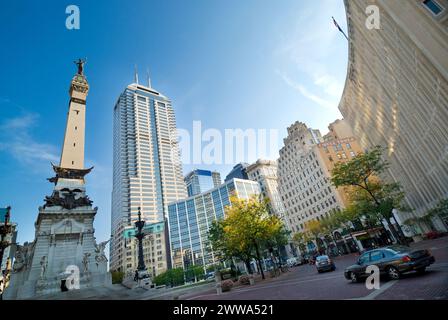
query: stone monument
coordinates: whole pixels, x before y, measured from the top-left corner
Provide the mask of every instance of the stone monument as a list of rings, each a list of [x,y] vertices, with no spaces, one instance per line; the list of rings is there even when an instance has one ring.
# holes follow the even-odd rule
[[[5,299],[21,299],[32,298],[40,295],[75,289],[80,289],[111,284],[111,277],[107,270],[107,259],[104,252],[107,241],[97,244],[94,235],[93,221],[98,209],[92,207],[92,202],[86,194],[85,177],[93,168],[84,169],[84,146],[86,102],[89,86],[84,73],[84,61],[80,59],[75,62],[78,67],[78,71],[72,79],[69,92],[70,99],[63,147],[59,166],[52,164],[55,176],[47,180],[55,184],[52,195],[44,198],[45,204],[40,208],[35,225],[36,230],[34,242],[25,244],[17,249],[10,286],[5,293]]]

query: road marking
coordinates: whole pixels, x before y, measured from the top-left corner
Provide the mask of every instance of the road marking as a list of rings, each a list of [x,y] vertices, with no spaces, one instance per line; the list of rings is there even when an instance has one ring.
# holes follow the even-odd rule
[[[390,288],[397,283],[398,283],[398,280],[390,280],[390,281],[381,286],[381,288],[377,290],[375,290],[365,297],[348,299],[349,300],[373,300],[379,295]]]

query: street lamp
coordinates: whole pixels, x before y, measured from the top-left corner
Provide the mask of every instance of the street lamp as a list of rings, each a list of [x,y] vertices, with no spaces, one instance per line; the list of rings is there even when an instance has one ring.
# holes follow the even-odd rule
[[[138,242],[138,265],[137,270],[140,271],[147,269],[144,263],[143,252],[143,239],[145,235],[142,231],[143,228],[145,224],[145,221],[141,220],[141,209],[142,208],[138,207],[138,221],[135,222],[135,226],[138,230],[138,231],[135,236],[137,238]]]

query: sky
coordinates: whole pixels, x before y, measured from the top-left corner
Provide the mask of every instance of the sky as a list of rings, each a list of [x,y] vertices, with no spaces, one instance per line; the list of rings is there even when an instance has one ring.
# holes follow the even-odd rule
[[[112,123],[113,107],[120,93],[133,81],[135,65],[139,71],[140,82],[145,83],[148,69],[153,87],[171,99],[178,127],[191,131],[194,121],[200,121],[203,129],[214,128],[222,132],[226,129],[256,129],[277,130],[279,149],[287,133],[287,127],[298,120],[326,134],[328,124],[341,117],[337,108],[345,83],[347,63],[347,41],[332,23],[333,15],[345,31],[346,28],[343,0],[197,0],[123,1],[119,0],[73,1],[31,1],[17,0],[0,2],[0,207],[11,206],[12,220],[19,224],[18,242],[33,241],[35,233],[34,223],[44,198],[52,193],[52,184],[45,180],[53,176],[50,162],[59,163],[69,102],[68,89],[76,69],[73,60],[87,57],[85,71],[90,87],[87,103],[86,134],[86,166],[95,166],[87,178],[87,193],[99,208],[94,225],[97,242],[110,237],[110,215],[112,180]],[[66,29],[66,6],[76,4],[80,11],[80,30]],[[232,164],[184,164],[184,174],[194,168],[218,170],[223,178],[232,169]],[[248,161],[255,161],[258,154],[248,154]]]

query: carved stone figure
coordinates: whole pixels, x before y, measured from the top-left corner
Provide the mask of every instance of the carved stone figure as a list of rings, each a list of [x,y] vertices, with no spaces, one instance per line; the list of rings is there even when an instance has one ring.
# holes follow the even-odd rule
[[[48,262],[46,258],[46,256],[42,256],[40,263],[41,267],[41,273],[40,278],[43,279],[45,278],[46,270],[47,270]]]
[[[97,265],[104,262],[104,263],[108,261],[106,256],[104,252],[106,246],[110,239],[109,240],[99,243],[100,244],[95,244],[95,260],[97,263]]]
[[[24,250],[24,246],[22,246],[18,245],[15,253],[15,257],[13,267],[13,272],[19,272],[23,270],[25,266],[25,261]]]
[[[82,259],[83,267],[83,272],[86,273],[88,272],[89,257],[92,255],[89,253],[84,253],[83,260]]]
[[[43,208],[55,206],[60,206],[66,209],[73,209],[78,207],[87,206],[91,206],[93,202],[89,198],[88,196],[83,196],[75,199],[76,192],[72,190],[68,190],[67,192],[63,194],[62,198],[59,191],[55,191],[52,196],[46,196],[45,201],[46,203]]]

